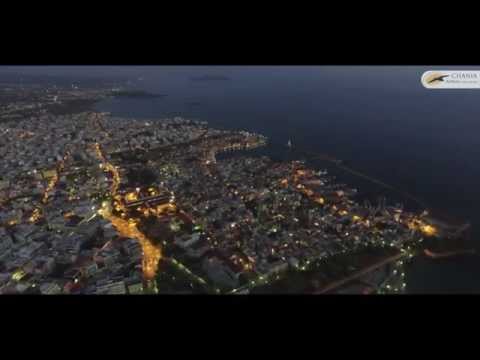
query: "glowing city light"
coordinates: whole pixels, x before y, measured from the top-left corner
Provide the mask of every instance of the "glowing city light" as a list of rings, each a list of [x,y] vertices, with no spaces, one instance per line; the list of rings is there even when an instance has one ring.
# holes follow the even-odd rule
[[[433,226],[429,225],[422,225],[420,228],[420,229],[425,235],[430,236],[436,235],[437,231]]]

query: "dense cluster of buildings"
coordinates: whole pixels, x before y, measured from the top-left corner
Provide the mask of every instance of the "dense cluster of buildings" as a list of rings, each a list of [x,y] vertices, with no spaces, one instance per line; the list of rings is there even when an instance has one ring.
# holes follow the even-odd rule
[[[164,182],[180,199],[178,203],[196,221],[193,233],[176,232],[175,243],[180,249],[185,265],[198,269],[199,274],[224,290],[231,290],[261,283],[261,279],[276,278],[288,269],[306,270],[316,259],[326,259],[338,254],[352,252],[364,246],[393,247],[405,251],[422,239],[422,232],[410,225],[415,221],[422,221],[419,217],[405,211],[399,206],[387,206],[383,201],[374,207],[367,203],[360,205],[352,199],[357,191],[336,183],[323,171],[313,171],[300,162],[286,163],[275,163],[265,157],[237,157],[207,165],[176,162],[180,169],[163,177]]]
[[[40,293],[44,294],[75,293],[143,293],[142,267],[142,250],[137,240],[124,237],[105,219],[97,214],[103,200],[107,197],[113,180],[99,162],[95,152],[95,144],[100,142],[106,153],[128,151],[149,146],[162,146],[195,138],[201,131],[202,125],[181,118],[167,119],[161,122],[151,122],[109,118],[101,123],[102,129],[109,129],[109,135],[99,129],[99,114],[85,112],[68,115],[38,114],[23,117],[19,120],[2,119],[0,126],[0,160],[2,171],[0,175],[0,293]],[[128,180],[121,178],[122,185]]]
[[[266,157],[229,157],[217,161],[217,153],[258,147],[266,144],[266,138],[254,133],[209,129],[206,123],[182,119],[142,120],[115,118],[103,113],[85,112],[56,116],[48,111],[15,119],[3,116],[0,125],[0,240],[0,293],[83,294],[138,294],[150,289],[162,292],[162,283],[151,286],[159,261],[167,261],[187,278],[191,288],[195,281],[207,292],[246,292],[250,288],[278,278],[289,269],[305,270],[312,262],[367,246],[387,246],[406,251],[424,236],[435,234],[435,230],[419,216],[382,203],[375,206],[354,202],[355,190],[334,182],[325,171],[313,171],[300,162],[276,163]],[[55,95],[54,103],[70,96],[97,97],[104,93],[73,90]],[[147,170],[153,177],[132,176]]]

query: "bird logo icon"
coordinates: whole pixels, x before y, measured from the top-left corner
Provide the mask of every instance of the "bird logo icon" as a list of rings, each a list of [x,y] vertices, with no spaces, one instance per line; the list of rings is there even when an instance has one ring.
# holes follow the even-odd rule
[[[440,82],[444,82],[444,79],[450,76],[440,73],[434,72],[427,76],[424,80],[426,84],[433,85],[439,84]]]

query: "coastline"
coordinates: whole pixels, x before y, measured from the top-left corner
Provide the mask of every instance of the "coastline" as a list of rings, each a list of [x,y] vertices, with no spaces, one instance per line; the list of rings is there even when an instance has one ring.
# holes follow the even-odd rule
[[[153,117],[150,116],[147,118],[151,119]],[[432,263],[437,263],[433,261],[430,263],[434,264]],[[419,290],[415,291],[418,292],[418,291]],[[432,266],[434,266],[433,264]],[[433,259],[432,258],[432,260],[433,260]]]

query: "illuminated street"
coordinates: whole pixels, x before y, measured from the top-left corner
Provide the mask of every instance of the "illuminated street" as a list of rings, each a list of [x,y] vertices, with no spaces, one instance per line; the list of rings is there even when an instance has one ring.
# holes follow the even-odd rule
[[[295,160],[290,139],[285,147],[290,153],[287,161],[266,156],[270,145],[267,136],[254,132],[211,128],[207,122],[179,117],[155,119],[124,118],[83,108],[79,101],[90,103],[102,98],[120,96],[122,90],[107,88],[80,89],[70,86],[65,88],[19,92],[14,106],[4,108],[5,121],[0,124],[0,149],[4,174],[0,180],[0,293],[67,294],[147,294],[365,293],[404,293],[407,286],[404,266],[418,255],[436,258],[458,254],[448,246],[464,235],[470,225],[456,226],[435,219],[427,210],[415,211],[381,197],[377,202],[360,201],[357,189],[342,183],[325,169],[314,169],[308,161]],[[25,95],[30,92],[39,104],[26,106]],[[365,179],[376,180],[358,172]],[[72,103],[81,108],[74,111]]]

